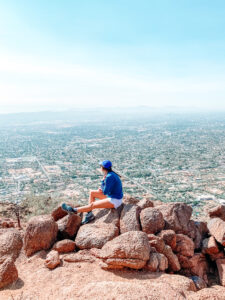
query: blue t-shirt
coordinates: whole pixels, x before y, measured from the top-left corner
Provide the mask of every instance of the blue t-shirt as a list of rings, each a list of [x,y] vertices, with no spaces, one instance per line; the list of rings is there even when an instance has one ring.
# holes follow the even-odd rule
[[[113,172],[108,172],[108,173],[104,180],[101,181],[101,188],[104,194],[112,198],[120,199],[123,198],[122,182],[121,181],[119,176]]]

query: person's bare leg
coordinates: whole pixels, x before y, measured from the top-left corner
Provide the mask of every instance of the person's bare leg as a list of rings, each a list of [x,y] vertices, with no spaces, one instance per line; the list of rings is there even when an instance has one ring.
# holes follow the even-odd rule
[[[114,206],[108,199],[104,199],[102,200],[98,200],[100,201],[93,202],[85,206],[79,207],[77,207],[77,211],[78,213],[83,212],[88,212],[96,208],[114,208]]]
[[[93,203],[97,197],[99,199],[104,199],[108,197],[102,193],[104,192],[97,190],[91,190],[89,196],[89,204]]]

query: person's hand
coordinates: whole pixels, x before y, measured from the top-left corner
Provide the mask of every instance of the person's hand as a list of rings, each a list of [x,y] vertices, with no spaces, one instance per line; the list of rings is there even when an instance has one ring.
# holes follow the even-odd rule
[[[97,190],[100,192],[102,192],[102,189],[100,188]]]

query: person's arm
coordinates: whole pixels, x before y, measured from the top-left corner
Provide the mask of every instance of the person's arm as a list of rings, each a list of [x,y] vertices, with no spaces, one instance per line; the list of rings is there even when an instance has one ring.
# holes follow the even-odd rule
[[[105,195],[106,195],[111,191],[114,184],[114,178],[111,176],[107,176],[109,177],[106,177],[105,181],[105,185],[103,189],[104,196]]]

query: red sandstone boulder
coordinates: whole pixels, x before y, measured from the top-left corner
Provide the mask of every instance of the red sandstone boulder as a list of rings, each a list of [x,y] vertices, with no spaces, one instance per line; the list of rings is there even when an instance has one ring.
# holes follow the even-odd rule
[[[179,271],[180,269],[180,264],[178,260],[178,258],[173,252],[170,246],[166,245],[161,237],[153,235],[154,234],[149,234],[148,237],[150,246],[155,248],[157,251],[157,252],[161,253],[167,258],[168,262],[169,271]]]
[[[214,236],[217,241],[218,242],[224,246],[225,246],[225,222],[223,221],[219,218],[212,218],[208,223],[207,225],[210,233],[213,237]]]
[[[166,204],[157,206],[157,208],[162,214],[165,221],[165,229],[171,229],[175,231],[177,233],[182,233],[187,234],[189,230],[188,227],[188,223],[189,223],[192,212],[192,208],[186,204],[184,203],[168,203],[170,204]]]
[[[189,259],[191,266],[191,271],[192,275],[195,275],[201,278],[207,283],[208,283],[208,280],[207,275],[209,272],[209,265],[207,260],[204,254],[200,253],[195,253],[193,257]]]
[[[129,231],[140,231],[140,221],[139,223],[140,208],[136,205],[129,204],[125,204],[122,210],[120,217],[120,232],[121,234],[126,232]]]
[[[100,223],[96,223],[92,224],[90,223],[81,226],[78,231],[75,240],[76,246],[80,249],[101,248],[102,248],[105,243],[111,240],[116,237],[119,233],[119,229],[114,224]]]
[[[174,231],[172,230],[163,230],[157,235],[160,237],[164,240],[165,244],[169,245],[170,246],[172,250],[174,250],[176,246],[176,235]]]
[[[73,239],[75,236],[80,226],[82,220],[80,216],[76,214],[67,214],[67,215],[57,221],[58,227],[58,238],[59,240],[64,239]]]
[[[14,261],[12,257],[9,257],[5,259],[4,260],[0,258],[0,288],[3,288],[7,286],[17,280],[18,276],[18,272],[16,267],[14,263]]]
[[[59,265],[60,265],[60,260],[58,251],[52,250],[48,253],[48,254],[45,261],[45,266],[50,269],[54,269],[55,268]]]
[[[150,246],[155,248],[157,252],[162,253],[163,253],[165,247],[165,243],[162,237],[154,235],[155,234],[147,234]]]
[[[65,239],[60,241],[59,241],[54,244],[52,249],[58,251],[60,253],[66,253],[71,252],[75,250],[75,242],[69,239]]]
[[[175,253],[178,253],[183,256],[192,257],[194,254],[194,247],[195,249],[194,243],[188,236],[181,234],[177,234],[176,237],[176,244]]]
[[[220,252],[214,254],[210,254],[210,260],[215,261],[218,259],[222,259],[225,258],[225,253],[222,249]]]
[[[113,224],[118,227],[119,227],[120,219],[118,211],[118,209],[95,209],[92,211],[95,217],[95,219],[90,223],[93,224],[98,224],[102,223],[109,224]]]
[[[50,249],[53,244],[56,240],[57,235],[58,227],[57,223],[54,220],[51,215],[41,215],[39,216],[35,216],[30,219],[27,226],[24,237],[24,249],[27,256],[31,256],[34,253],[40,250],[45,250]]]
[[[165,224],[162,213],[156,208],[153,208],[149,207],[144,209],[143,209],[140,214],[140,219],[141,223],[142,231],[148,233],[146,234],[156,233],[160,231],[164,228]]]
[[[216,254],[219,253],[219,249],[215,239],[212,235],[211,237],[208,238],[203,240],[203,243],[202,252],[210,255],[212,254]]]
[[[220,281],[221,285],[224,286],[225,286],[225,259],[217,259],[216,262],[218,270]]]
[[[175,272],[180,270],[181,267],[177,256],[174,254],[170,246],[166,245],[165,246],[163,253],[167,258],[168,259],[168,263],[169,271]]]
[[[5,257],[12,257],[13,261],[15,261],[19,254],[22,247],[23,243],[21,236],[18,230],[14,228],[8,228],[4,229],[0,229],[0,259],[2,259]]]
[[[61,206],[62,202],[58,207],[53,210],[51,214],[54,220],[57,221],[62,218],[66,216],[69,213],[67,212],[61,208]],[[80,207],[80,205],[77,205],[73,203],[66,203],[72,207]],[[82,213],[78,213],[78,214],[80,217]]]
[[[209,216],[212,218],[217,217],[223,220],[224,222],[225,220],[225,205],[220,205],[210,210],[209,211]]]
[[[141,210],[146,208],[148,207],[152,207],[154,206],[153,201],[154,201],[152,197],[145,197],[144,199],[140,200],[137,204],[138,206]]]
[[[150,257],[150,258],[147,262],[146,266],[144,268],[152,272],[164,272],[168,267],[168,259],[163,254],[155,252],[151,252]]]
[[[101,267],[107,269],[120,269],[124,267],[127,267],[136,269],[140,269],[144,267],[150,256],[150,246],[148,240],[147,234],[143,232],[139,231],[128,231],[118,236],[112,240],[107,242],[102,248],[99,252],[99,258],[103,259],[103,264],[101,264]]]

